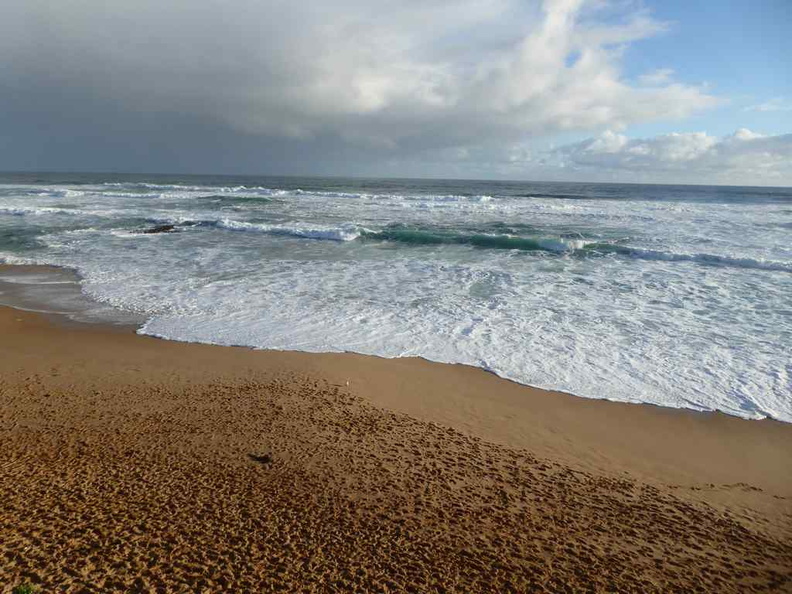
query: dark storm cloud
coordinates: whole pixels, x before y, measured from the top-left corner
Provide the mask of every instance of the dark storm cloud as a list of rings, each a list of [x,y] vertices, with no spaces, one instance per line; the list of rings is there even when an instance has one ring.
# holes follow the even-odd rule
[[[530,136],[566,130],[621,129],[633,122],[684,116],[715,101],[699,89],[663,80],[631,86],[620,77],[617,59],[627,43],[656,33],[661,26],[640,13],[607,17],[578,0],[557,0],[536,4],[515,0],[289,1],[137,1],[75,0],[59,2],[28,0],[12,3],[0,25],[0,127],[0,169],[81,169],[350,173],[364,172],[374,164],[470,147],[506,146]]]

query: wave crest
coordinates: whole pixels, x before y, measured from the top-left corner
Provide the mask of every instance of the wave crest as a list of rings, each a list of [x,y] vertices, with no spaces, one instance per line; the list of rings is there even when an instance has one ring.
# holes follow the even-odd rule
[[[519,235],[456,231],[441,229],[424,229],[395,225],[378,230],[372,230],[353,223],[331,226],[313,225],[305,223],[283,224],[272,224],[241,221],[226,218],[216,219],[203,219],[170,218],[166,219],[149,219],[151,223],[218,228],[231,231],[250,232],[307,239],[346,242],[355,240],[393,242],[408,246],[463,245],[486,249],[544,252],[560,255],[573,255],[578,257],[611,255],[646,260],[677,262],[691,262],[703,265],[754,269],[771,271],[792,272],[792,262],[746,258],[704,253],[679,253],[626,246],[616,241],[605,241],[580,237],[546,236],[525,237]]]
[[[377,240],[397,242],[412,245],[468,245],[481,248],[528,251],[544,251],[558,253],[569,252],[584,248],[592,242],[582,239],[550,238],[537,237],[533,238],[501,234],[475,233],[464,233],[440,230],[429,230],[399,227],[394,226],[377,232],[364,232],[361,238],[369,240]]]
[[[149,219],[150,222],[157,224],[168,224],[217,228],[232,231],[261,233],[270,235],[289,236],[306,239],[341,241],[354,241],[366,230],[351,223],[334,227],[330,226],[312,225],[306,224],[282,225],[239,221],[227,218],[215,219],[200,219],[170,218],[168,219]]]
[[[20,216],[34,215],[65,214],[71,215],[82,214],[81,211],[74,209],[70,209],[50,207],[0,207],[0,214]]]
[[[691,262],[713,266],[722,266],[773,271],[792,272],[792,263],[780,261],[749,258],[743,258],[702,253],[679,253],[606,244],[596,246],[599,250],[618,254],[638,259],[662,261]]]

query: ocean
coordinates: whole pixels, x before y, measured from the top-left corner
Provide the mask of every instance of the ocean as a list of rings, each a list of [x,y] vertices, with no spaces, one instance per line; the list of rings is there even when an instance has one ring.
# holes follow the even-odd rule
[[[412,357],[477,366],[520,383],[588,397],[792,421],[792,188],[680,186],[479,181],[37,173],[0,175],[0,263],[45,264],[77,270],[79,286],[69,276],[4,273],[0,299],[8,303],[14,284],[39,295],[55,310],[68,307],[78,289],[96,305],[79,311],[82,318],[139,322],[141,333],[173,340],[314,352],[354,352],[387,357]]]

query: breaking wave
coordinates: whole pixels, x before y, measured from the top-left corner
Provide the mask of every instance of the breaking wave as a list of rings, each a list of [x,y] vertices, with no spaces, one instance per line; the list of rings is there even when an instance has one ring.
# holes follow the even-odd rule
[[[679,253],[622,246],[611,244],[598,244],[597,249],[638,259],[663,261],[692,262],[705,265],[788,272],[792,272],[792,263],[780,261],[744,258],[703,253]]]
[[[188,227],[209,227],[233,231],[250,232],[307,239],[347,242],[355,240],[393,242],[408,246],[465,245],[484,249],[544,252],[581,256],[614,255],[651,261],[692,262],[705,265],[788,272],[792,272],[792,263],[780,261],[735,257],[704,253],[681,253],[632,247],[613,241],[568,237],[537,236],[529,237],[507,234],[494,234],[482,232],[469,232],[441,229],[424,229],[395,225],[379,230],[373,230],[351,223],[335,226],[328,226],[304,224],[286,225],[239,221],[227,218],[202,220],[171,218],[167,219],[148,219],[154,224],[173,224]]]
[[[582,239],[577,239],[542,237],[525,237],[501,234],[477,233],[470,233],[441,230],[427,230],[396,226],[375,232],[371,231],[362,233],[362,238],[369,240],[378,240],[396,242],[415,246],[426,245],[440,245],[445,244],[468,245],[481,248],[530,251],[567,252],[583,249],[592,242]]]
[[[328,226],[301,224],[292,226],[241,221],[225,218],[213,219],[164,218],[166,219],[149,219],[149,222],[156,224],[171,224],[186,227],[206,227],[222,229],[232,231],[260,233],[281,236],[292,236],[297,238],[338,241],[351,241],[358,238],[363,231],[363,229],[351,224],[334,227]]]
[[[62,214],[75,215],[84,214],[82,211],[75,209],[48,207],[0,207],[0,214],[13,215],[17,216]]]

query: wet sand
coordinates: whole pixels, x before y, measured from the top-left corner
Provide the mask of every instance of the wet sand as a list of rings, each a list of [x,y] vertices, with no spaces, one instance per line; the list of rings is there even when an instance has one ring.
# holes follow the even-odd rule
[[[24,582],[40,584],[44,592],[344,591],[401,592],[707,592],[792,591],[792,425],[586,399],[521,386],[476,369],[410,359],[390,360],[354,355],[316,355],[175,343],[136,335],[131,328],[69,323],[32,313],[0,307],[0,592]]]

